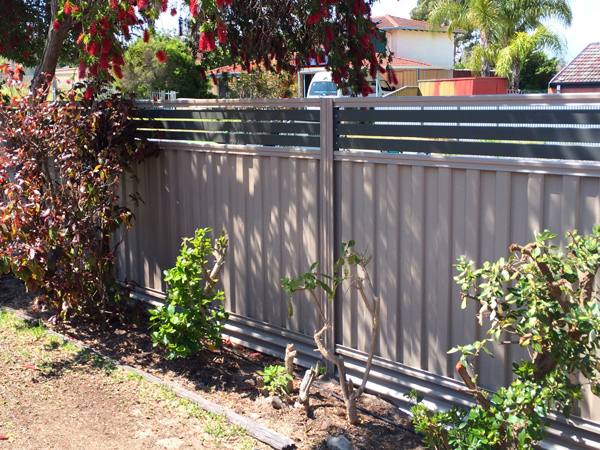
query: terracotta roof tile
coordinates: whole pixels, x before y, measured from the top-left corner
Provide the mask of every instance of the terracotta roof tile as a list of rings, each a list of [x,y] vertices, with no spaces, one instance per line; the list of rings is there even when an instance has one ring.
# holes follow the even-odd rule
[[[558,73],[551,81],[551,83],[581,83],[600,82],[600,42],[589,44],[586,48]]]

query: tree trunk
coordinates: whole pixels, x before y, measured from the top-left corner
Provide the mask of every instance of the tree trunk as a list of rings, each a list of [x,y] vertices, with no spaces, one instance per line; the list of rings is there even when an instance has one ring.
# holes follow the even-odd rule
[[[482,60],[481,65],[481,77],[491,77],[491,66],[490,62],[487,57],[485,50],[489,45],[489,41],[485,32],[482,32],[480,38],[481,44],[480,44],[483,50]]]
[[[516,61],[513,61],[512,74],[512,89],[518,90],[519,89],[520,81],[520,65],[518,60],[514,60]]]
[[[39,65],[35,70],[31,85],[32,92],[37,96],[37,89],[41,88],[54,77],[55,72],[59,57],[61,53],[64,41],[72,27],[73,21],[70,16],[65,17],[58,30],[54,30],[53,23],[58,11],[58,0],[52,0],[51,8],[52,16],[51,22],[43,54]]]

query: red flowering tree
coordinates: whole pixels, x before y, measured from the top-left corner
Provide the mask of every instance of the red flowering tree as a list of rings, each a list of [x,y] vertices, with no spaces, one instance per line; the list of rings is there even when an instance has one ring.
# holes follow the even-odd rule
[[[372,0],[184,0],[189,9],[189,14],[202,24],[198,46],[201,57],[220,47],[249,68],[253,63],[273,71],[295,73],[300,69],[318,62],[326,65],[337,83],[367,95],[370,89],[365,77],[384,71],[390,55],[376,53],[374,43],[385,38],[385,33],[377,29],[370,19]],[[52,76],[64,46],[70,39],[78,46],[80,57],[80,77],[89,76],[102,79],[121,76],[123,45],[133,33],[141,35],[150,27],[161,12],[170,12],[174,15],[183,13],[174,0],[0,0],[7,21],[3,20],[3,28],[0,32],[0,55],[19,62],[39,61],[34,78],[34,86],[40,86],[47,75]],[[165,55],[158,52],[157,59],[164,60]]]

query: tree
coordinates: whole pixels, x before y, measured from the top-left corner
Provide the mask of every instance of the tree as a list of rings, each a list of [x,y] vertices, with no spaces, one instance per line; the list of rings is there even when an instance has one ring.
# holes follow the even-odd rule
[[[211,98],[208,88],[208,82],[201,77],[200,69],[193,60],[189,50],[179,38],[171,38],[163,34],[158,33],[154,35],[148,35],[147,43],[144,38],[140,38],[126,50],[124,57],[125,63],[123,67],[123,78],[115,84],[120,87],[126,92],[134,93],[140,98],[148,98],[151,92],[162,90],[178,92],[178,96],[188,98]],[[155,55],[157,51],[163,51],[167,59],[164,63],[159,62]]]
[[[510,84],[513,89],[518,89],[520,85],[521,73],[522,69],[527,57],[531,54],[544,48],[550,48],[557,51],[562,47],[560,41],[554,33],[548,31],[544,26],[540,26],[531,34],[524,32],[517,32],[508,45],[499,52],[496,67],[496,74],[508,77]]]
[[[452,30],[461,29],[474,32],[478,38],[479,44],[473,51],[472,60],[479,67],[471,67],[485,76],[489,76],[491,67],[495,65],[503,49],[513,46],[512,50],[505,52],[504,57],[511,56],[512,78],[518,80],[521,63],[518,62],[527,55],[517,49],[524,49],[524,34],[533,34],[538,30],[538,45],[540,41],[553,42],[551,47],[561,47],[554,44],[559,42],[557,37],[549,39],[550,31],[540,28],[543,20],[552,18],[570,26],[572,15],[568,0],[442,0],[435,4],[428,17],[431,27],[447,24],[449,34]],[[539,46],[531,45],[531,40],[527,47],[535,50]],[[546,35],[545,39],[541,39],[542,34]]]
[[[324,62],[339,85],[348,85],[367,96],[371,89],[366,81],[367,71],[374,77],[376,72],[385,70],[383,65],[390,62],[389,55],[375,52],[374,40],[385,40],[385,34],[370,21],[371,0],[250,0],[186,0],[191,15],[200,22],[199,51],[202,65],[204,56],[220,47],[249,68],[251,63],[264,64],[267,70],[285,71],[293,74],[316,59]],[[130,39],[132,33],[142,33],[160,14],[169,8],[167,0],[3,0],[11,21],[5,28],[2,44],[12,42],[25,32],[29,39],[42,39],[43,29],[47,29],[44,46],[34,75],[33,88],[40,87],[47,76],[53,75],[69,33],[75,32],[80,58],[80,75],[87,75],[106,80],[113,76],[120,78],[124,63],[122,58],[124,43]],[[33,31],[26,31],[30,25],[21,17],[28,17],[34,22]],[[40,7],[48,14],[37,16],[34,7]],[[165,61],[165,53],[157,52],[157,59]],[[5,46],[0,55],[14,51]]]
[[[548,57],[543,51],[536,51],[525,58],[521,71],[521,81],[519,89],[523,90],[540,91],[547,91],[550,80],[558,73],[560,61],[555,57]]]

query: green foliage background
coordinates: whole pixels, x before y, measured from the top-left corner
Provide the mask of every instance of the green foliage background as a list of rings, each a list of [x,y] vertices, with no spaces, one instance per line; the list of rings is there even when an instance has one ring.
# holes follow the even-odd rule
[[[209,89],[209,82],[203,79],[199,69],[194,60],[188,47],[178,38],[161,33],[151,36],[147,44],[141,37],[127,49],[124,56],[126,63],[123,69],[123,79],[116,82],[115,86],[119,87],[126,92],[135,93],[140,99],[149,97],[151,92],[161,90],[178,92],[177,98],[214,98]],[[166,62],[162,63],[156,58],[156,53],[160,50],[164,51],[167,58]]]

